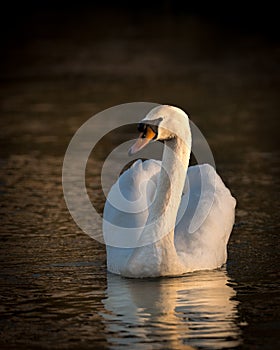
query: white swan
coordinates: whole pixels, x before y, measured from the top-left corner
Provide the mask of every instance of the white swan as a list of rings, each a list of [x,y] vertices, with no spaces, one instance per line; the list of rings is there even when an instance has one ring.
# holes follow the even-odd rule
[[[131,168],[124,172],[112,187],[108,195],[104,210],[103,232],[107,251],[107,267],[110,272],[124,276],[137,278],[163,276],[174,276],[198,270],[219,268],[227,261],[227,244],[234,221],[235,200],[230,193],[213,167],[207,164],[188,167],[191,149],[191,134],[188,117],[182,110],[176,107],[166,105],[162,105],[152,109],[139,124],[138,128],[141,133],[139,138],[129,151],[132,155],[154,140],[164,141],[164,148],[162,162],[152,160],[136,161]],[[122,204],[124,197],[129,204],[124,211]],[[199,225],[192,231],[194,216]],[[119,231],[124,234],[124,240],[119,244],[120,237]],[[119,203],[119,209],[115,206],[111,203]],[[119,228],[114,231],[113,227]]]

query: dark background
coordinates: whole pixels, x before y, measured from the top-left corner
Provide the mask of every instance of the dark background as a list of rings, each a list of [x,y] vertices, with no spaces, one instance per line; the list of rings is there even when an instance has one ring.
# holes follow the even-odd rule
[[[75,2],[47,0],[39,1],[31,0],[27,2],[22,2],[10,1],[9,3],[5,2],[1,5],[1,30],[2,44],[11,45],[22,44],[31,37],[40,35],[38,30],[52,31],[57,24],[52,20],[60,18],[60,25],[63,26],[63,21],[67,20],[67,16],[72,15],[81,16],[91,12],[103,16],[107,13],[113,13],[116,19],[120,13],[127,13],[132,16],[141,17],[145,27],[145,18],[150,15],[159,16],[163,15],[174,16],[195,16],[219,26],[222,29],[230,30],[234,35],[253,33],[265,36],[268,41],[279,41],[278,11],[274,2],[219,2],[211,3],[200,1],[193,2],[189,1],[149,1],[145,0],[139,1],[105,1],[101,2],[83,1],[75,1]]]

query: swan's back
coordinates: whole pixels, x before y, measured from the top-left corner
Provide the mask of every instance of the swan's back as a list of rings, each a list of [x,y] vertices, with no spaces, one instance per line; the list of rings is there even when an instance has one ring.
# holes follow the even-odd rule
[[[184,189],[186,192],[182,197],[179,213],[184,208],[185,210],[181,220],[177,224],[175,230],[175,244],[177,252],[186,265],[186,268],[190,271],[205,269],[212,269],[222,265],[226,262],[227,254],[227,245],[234,221],[236,200],[234,199],[213,167],[207,164],[203,164],[189,167]]]

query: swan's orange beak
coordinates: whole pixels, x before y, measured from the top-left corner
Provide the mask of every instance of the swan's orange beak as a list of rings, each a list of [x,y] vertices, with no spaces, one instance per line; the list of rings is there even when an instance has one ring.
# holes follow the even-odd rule
[[[156,137],[156,133],[151,129],[148,125],[144,131],[140,133],[139,137],[133,146],[130,148],[128,153],[129,155],[130,156],[136,153],[146,146],[146,145]]]

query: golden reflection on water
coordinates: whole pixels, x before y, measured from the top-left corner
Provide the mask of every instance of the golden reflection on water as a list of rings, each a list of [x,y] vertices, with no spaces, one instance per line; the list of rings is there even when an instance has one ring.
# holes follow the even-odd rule
[[[106,328],[109,344],[117,348],[128,344],[139,349],[146,343],[156,343],[167,348],[177,349],[190,348],[194,347],[219,349],[220,348],[232,348],[240,344],[240,330],[238,324],[238,313],[237,309],[238,303],[234,298],[236,293],[229,283],[225,269],[191,274],[178,278],[163,278],[147,280],[126,279],[116,275],[108,274],[107,281],[107,296],[103,301],[106,312],[102,314]],[[160,342],[161,336],[164,342]]]

